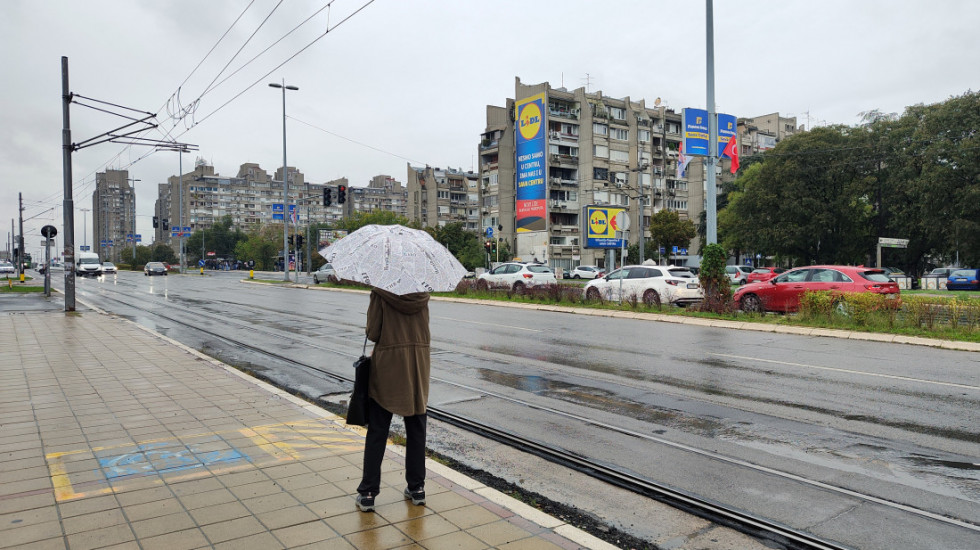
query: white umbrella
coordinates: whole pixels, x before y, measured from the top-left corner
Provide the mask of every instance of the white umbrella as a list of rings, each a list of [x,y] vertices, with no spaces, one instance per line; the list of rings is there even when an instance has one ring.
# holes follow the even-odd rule
[[[453,291],[467,271],[445,247],[436,241],[425,231],[410,229],[400,225],[366,225],[321,250],[320,254],[332,264],[338,278],[356,281],[400,295],[416,292]]]

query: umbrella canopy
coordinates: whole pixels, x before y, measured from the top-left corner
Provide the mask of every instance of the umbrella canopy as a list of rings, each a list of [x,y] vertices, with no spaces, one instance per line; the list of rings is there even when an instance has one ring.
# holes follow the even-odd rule
[[[425,231],[410,229],[400,225],[366,225],[320,251],[321,255],[332,264],[338,278],[361,282],[400,295],[416,292],[453,291],[467,271],[444,246],[436,241]]]

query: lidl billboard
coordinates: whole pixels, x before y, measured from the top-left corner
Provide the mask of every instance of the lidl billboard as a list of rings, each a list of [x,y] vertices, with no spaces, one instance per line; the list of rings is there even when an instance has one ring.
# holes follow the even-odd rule
[[[683,127],[682,131],[683,149],[685,155],[707,156],[709,142],[708,111],[703,109],[685,108],[682,115]],[[731,136],[735,135],[737,131],[737,121],[735,116],[726,114],[717,113],[718,127],[717,137],[718,143],[718,154],[721,155]]]
[[[583,218],[585,225],[583,232],[586,236],[585,248],[622,248],[622,239],[616,237],[617,228],[615,219],[618,213],[626,212],[626,208],[594,205],[588,205],[583,208]]]
[[[546,230],[546,187],[547,165],[546,149],[547,145],[545,138],[547,126],[545,114],[546,95],[542,93],[515,102],[516,164],[517,169],[516,186],[516,232],[542,231]]]

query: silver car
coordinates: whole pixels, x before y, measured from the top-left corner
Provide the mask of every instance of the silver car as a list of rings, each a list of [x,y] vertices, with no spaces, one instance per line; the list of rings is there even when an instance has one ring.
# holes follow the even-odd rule
[[[527,288],[541,285],[557,283],[557,278],[551,268],[545,265],[537,264],[527,264],[516,262],[506,262],[495,267],[488,272],[483,273],[478,276],[477,283],[478,288],[485,289],[491,286],[508,286],[515,292],[522,292]]]
[[[698,279],[687,268],[681,267],[627,265],[605,276],[589,282],[583,290],[584,299],[616,301],[629,299],[633,297],[648,305],[667,303],[677,305],[685,305],[700,302],[703,298],[703,293]]]
[[[319,267],[313,274],[313,279],[315,284],[319,284],[322,282],[333,282],[337,279],[335,270],[329,262]]]

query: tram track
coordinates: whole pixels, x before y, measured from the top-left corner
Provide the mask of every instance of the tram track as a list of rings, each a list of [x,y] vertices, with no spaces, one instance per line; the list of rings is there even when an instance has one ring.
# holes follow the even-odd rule
[[[847,547],[835,542],[822,539],[804,531],[623,471],[553,445],[549,445],[494,426],[455,414],[439,407],[429,407],[430,417],[569,468],[638,494],[660,501],[717,524],[729,527],[786,549],[841,549]],[[554,414],[633,437],[639,437],[740,467],[749,468],[828,490],[839,492],[855,498],[980,532],[978,526],[915,508],[777,470],[630,430],[501,394],[434,377],[433,380],[514,404]],[[194,324],[156,309],[144,307],[101,293],[99,297],[194,330],[232,345],[269,358],[288,363],[297,368],[316,372],[339,382],[352,383],[352,378],[294,359],[273,353],[263,348],[205,327],[202,323]],[[276,330],[237,321],[233,324],[253,330],[261,330],[276,338],[286,338],[303,346],[309,346],[353,359],[355,354],[342,350],[324,347]],[[211,313],[203,313],[168,301],[167,310],[183,309],[186,313],[227,324],[230,320]]]

